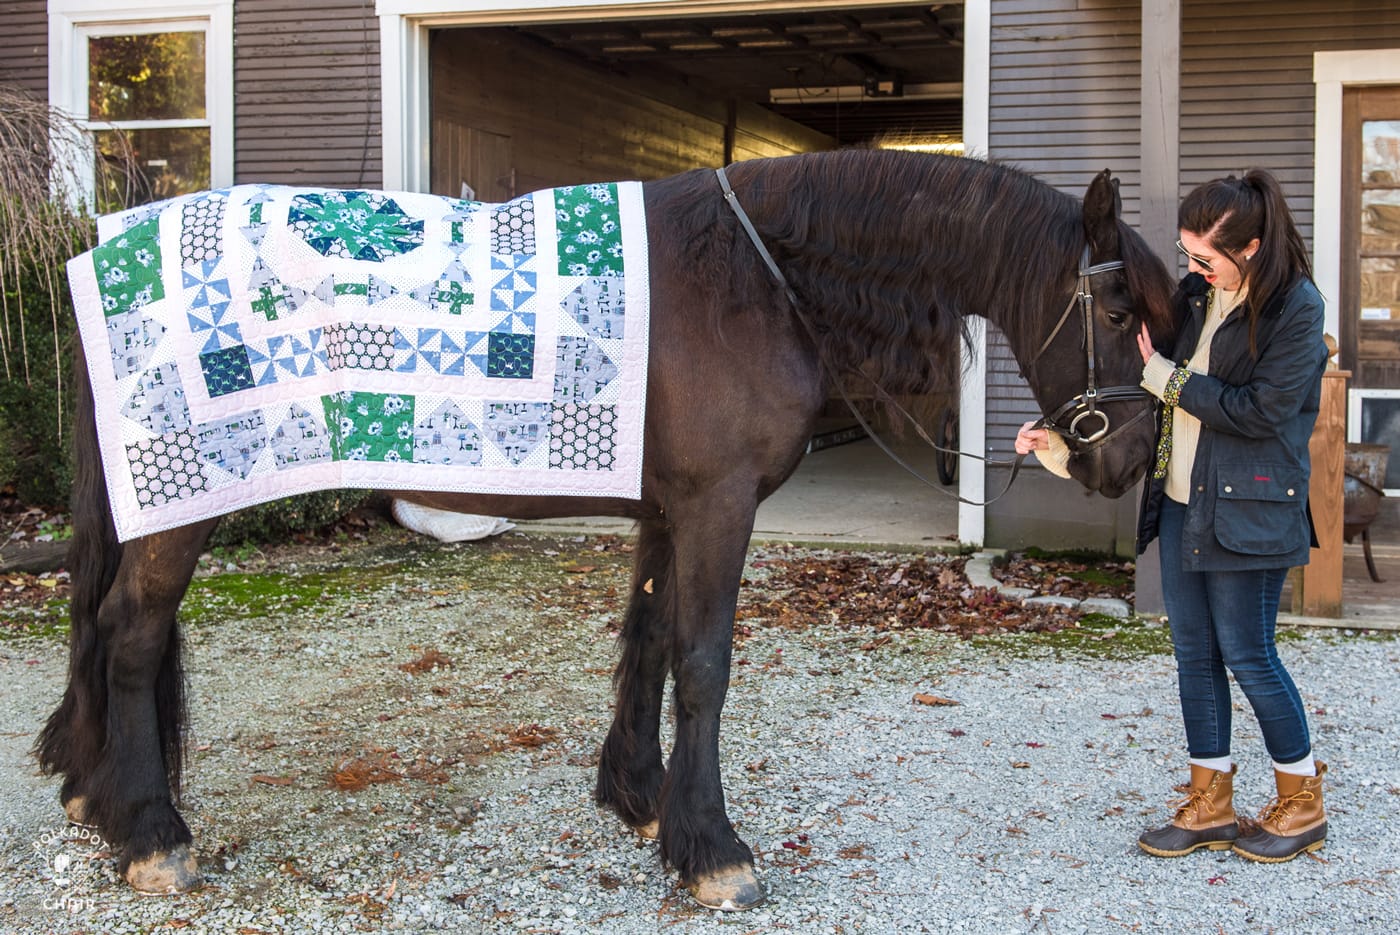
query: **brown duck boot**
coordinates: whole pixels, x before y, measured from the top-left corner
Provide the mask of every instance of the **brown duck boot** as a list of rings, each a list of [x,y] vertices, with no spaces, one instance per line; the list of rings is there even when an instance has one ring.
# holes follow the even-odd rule
[[[1277,863],[1289,861],[1301,853],[1316,851],[1323,847],[1327,831],[1322,792],[1322,778],[1328,768],[1323,762],[1316,762],[1316,776],[1306,777],[1275,771],[1277,796],[1261,813],[1257,822],[1250,822],[1232,847],[1235,853],[1256,862]]]
[[[1171,823],[1163,827],[1145,832],[1138,839],[1139,848],[1150,854],[1161,857],[1180,857],[1203,847],[1213,850],[1230,849],[1238,834],[1238,827],[1232,803],[1233,779],[1238,767],[1233,764],[1228,774],[1191,763],[1189,795],[1177,804],[1177,810]]]

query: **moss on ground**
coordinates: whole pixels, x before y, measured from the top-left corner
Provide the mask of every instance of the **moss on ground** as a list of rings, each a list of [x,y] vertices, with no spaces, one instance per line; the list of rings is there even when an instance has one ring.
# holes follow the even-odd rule
[[[973,638],[973,644],[1024,659],[1046,652],[1058,657],[1071,655],[1082,658],[1125,659],[1172,653],[1170,633],[1165,625],[1134,619],[1126,620],[1099,614],[1089,614],[1080,619],[1077,626],[1046,633],[1008,633]]]

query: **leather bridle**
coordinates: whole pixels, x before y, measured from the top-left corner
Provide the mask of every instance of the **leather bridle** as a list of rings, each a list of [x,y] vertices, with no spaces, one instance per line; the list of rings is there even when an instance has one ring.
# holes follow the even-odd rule
[[[1090,265],[1090,247],[1085,245],[1079,262],[1077,287],[1059,320],[1033,356],[1030,365],[1034,366],[1058,335],[1076,306],[1082,310],[1086,376],[1086,388],[1037,422],[1041,425],[1055,431],[1067,441],[1077,443],[1081,452],[1089,446],[1099,447],[1120,431],[1135,423],[1152,411],[1152,406],[1146,407],[1133,418],[1117,429],[1112,429],[1109,417],[1099,406],[1104,403],[1152,399],[1151,394],[1138,385],[1097,387],[1097,361],[1095,348],[1094,305],[1091,283],[1093,275],[1124,269],[1123,260],[1114,260]],[[1080,426],[1087,421],[1086,428],[1098,423],[1092,432],[1087,432]]]

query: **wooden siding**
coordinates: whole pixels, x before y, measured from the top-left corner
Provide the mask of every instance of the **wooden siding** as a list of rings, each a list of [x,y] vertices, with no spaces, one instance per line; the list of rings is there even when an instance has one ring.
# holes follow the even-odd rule
[[[561,184],[624,179],[653,179],[700,166],[721,166],[729,153],[733,161],[831,147],[833,140],[750,104],[731,105],[644,72],[612,73],[502,29],[461,28],[434,31],[431,47],[431,75],[434,139],[433,189],[456,195],[460,183],[439,160],[467,160],[458,165],[477,165],[477,157],[463,148],[473,133],[495,140],[498,154],[508,145],[511,165],[490,171],[491,178],[466,182],[489,192],[508,174],[515,194]]]
[[[993,0],[989,158],[1022,168],[1061,190],[1081,197],[1095,174],[1107,167],[1120,179],[1126,221],[1137,223],[1140,185],[1140,0]],[[989,326],[987,356],[987,452],[997,457],[1007,457],[1020,424],[1040,414],[1002,334]],[[993,477],[987,485],[996,490],[999,482]]]
[[[1314,112],[1313,52],[1392,48],[1400,46],[1400,5],[1393,0],[1237,0],[1226,5],[1210,0],[1182,0],[1180,182],[1182,195],[1202,182],[1257,166],[1271,170],[1280,180],[1305,240],[1311,245],[1313,232]]]
[[[47,56],[48,30],[46,0],[9,0],[4,5],[4,28],[0,32],[0,84],[17,87],[40,101],[48,101]]]
[[[235,5],[235,182],[265,182],[346,187],[382,185],[379,48],[379,22],[372,3],[349,0],[305,0],[293,4],[279,0],[239,0]]]

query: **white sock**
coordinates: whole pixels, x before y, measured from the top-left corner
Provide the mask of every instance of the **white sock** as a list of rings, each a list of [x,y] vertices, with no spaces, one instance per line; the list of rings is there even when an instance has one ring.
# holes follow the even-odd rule
[[[1306,777],[1316,776],[1315,762],[1311,754],[1293,763],[1281,763],[1273,760],[1274,769],[1279,772]]]
[[[1189,763],[1216,771],[1228,774],[1232,766],[1232,759],[1230,755],[1224,755],[1226,756],[1206,759],[1198,758],[1189,758]]]

